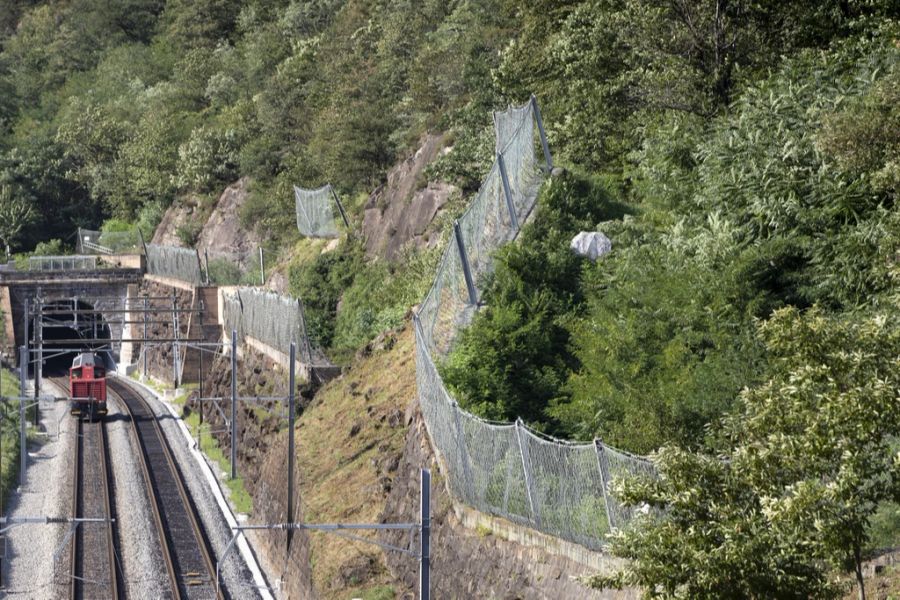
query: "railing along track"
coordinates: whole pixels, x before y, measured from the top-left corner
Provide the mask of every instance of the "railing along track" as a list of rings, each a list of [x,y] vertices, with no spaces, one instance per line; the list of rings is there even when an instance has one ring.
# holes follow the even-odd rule
[[[120,398],[122,407],[133,423],[133,432],[140,449],[140,465],[149,493],[151,507],[174,598],[180,599],[224,597],[216,594],[215,569],[212,552],[195,507],[187,490],[184,479],[154,412],[142,395],[126,383],[108,378],[108,391]]]

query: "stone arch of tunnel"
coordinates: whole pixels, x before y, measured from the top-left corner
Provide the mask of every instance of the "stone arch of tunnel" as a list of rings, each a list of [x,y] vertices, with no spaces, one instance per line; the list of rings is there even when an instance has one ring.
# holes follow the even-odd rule
[[[57,376],[66,374],[76,355],[81,352],[96,352],[102,357],[108,369],[114,369],[118,358],[118,353],[114,326],[103,316],[102,309],[89,299],[69,298],[67,299],[47,299],[42,302],[41,340],[44,376]],[[36,327],[30,327],[28,343],[30,348],[37,350]]]

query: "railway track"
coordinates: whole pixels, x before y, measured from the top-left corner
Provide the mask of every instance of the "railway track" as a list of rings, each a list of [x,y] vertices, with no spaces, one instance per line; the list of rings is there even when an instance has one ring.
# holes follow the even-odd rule
[[[70,577],[70,599],[75,600],[79,599],[108,598],[117,599],[121,597],[120,575],[114,526],[114,512],[110,484],[111,476],[107,450],[106,429],[104,422],[86,422],[79,418],[76,427],[77,437],[74,470],[73,500],[74,514],[77,518],[99,518],[110,519],[107,523],[82,523],[77,526],[71,547]]]
[[[69,596],[72,600],[87,598],[107,598],[118,599],[122,597],[121,575],[115,526],[114,500],[111,485],[112,478],[108,453],[105,422],[85,422],[79,418],[76,422],[76,441],[73,459],[73,495],[72,502],[73,516],[77,518],[107,518],[107,523],[80,523],[75,530],[72,540],[69,568]],[[68,382],[63,378],[53,378],[54,383],[64,389],[68,389]]]
[[[149,491],[151,510],[159,536],[163,556],[171,585],[172,597],[176,599],[225,598],[216,592],[216,572],[211,549],[193,502],[186,488],[183,476],[176,462],[156,416],[142,395],[124,382],[109,378],[107,382],[109,392],[118,398],[122,409],[132,420],[134,434],[140,450],[140,466]]]

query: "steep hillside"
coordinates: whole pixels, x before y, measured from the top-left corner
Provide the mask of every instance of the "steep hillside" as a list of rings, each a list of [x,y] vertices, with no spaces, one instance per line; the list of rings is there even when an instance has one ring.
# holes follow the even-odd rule
[[[610,536],[610,552],[629,560],[612,577],[597,565],[596,587],[630,586],[688,597],[833,597],[848,570],[861,587],[866,554],[900,539],[898,470],[900,314],[900,5],[894,0],[792,2],[615,0],[430,0],[387,3],[373,0],[129,0],[28,0],[0,8],[0,243],[13,250],[55,255],[70,250],[75,228],[156,231],[153,240],[210,252],[209,275],[217,283],[263,284],[254,252],[263,246],[268,287],[303,298],[308,335],[318,350],[348,371],[307,399],[301,422],[302,510],[317,520],[408,514],[403,486],[431,458],[412,408],[413,372],[409,312],[429,291],[453,221],[490,173],[499,191],[499,155],[518,153],[498,142],[491,112],[535,98],[558,174],[543,188],[535,217],[477,280],[480,307],[437,369],[459,406],[485,420],[521,420],[542,435],[601,442],[650,459],[631,458],[660,477],[616,477],[610,489],[634,524]],[[466,515],[441,494],[439,548],[450,564],[437,565],[440,590],[452,596],[454,575],[485,583],[471,595],[581,595],[567,574],[581,570],[485,533],[481,539],[458,527]],[[299,536],[284,573],[299,565],[299,575],[285,581],[296,597],[363,592],[373,598],[407,590],[411,572],[370,549],[316,536]],[[241,411],[248,443],[239,456],[261,515],[284,515],[277,458],[284,439],[271,405]],[[330,183],[347,209],[335,239],[302,239],[296,221],[293,187],[317,188]],[[612,251],[596,262],[571,252],[572,235],[599,230],[612,241]],[[245,390],[273,389],[274,365],[249,352],[242,367]],[[590,518],[602,519],[595,490],[582,504]],[[457,278],[453,299],[472,303],[472,289]],[[209,386],[225,386],[221,363]]]

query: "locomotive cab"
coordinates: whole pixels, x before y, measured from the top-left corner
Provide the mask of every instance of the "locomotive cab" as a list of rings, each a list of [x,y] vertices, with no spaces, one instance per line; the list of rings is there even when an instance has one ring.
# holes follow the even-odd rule
[[[69,374],[70,384],[71,411],[72,415],[85,415],[92,419],[96,416],[102,416],[107,414],[106,381],[106,369],[99,356],[93,353],[86,352],[78,355],[74,360]]]

